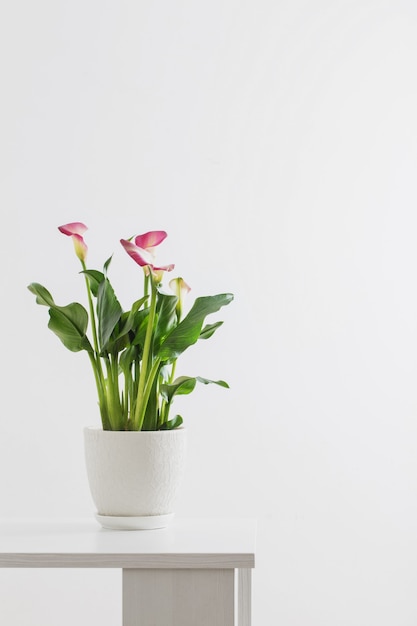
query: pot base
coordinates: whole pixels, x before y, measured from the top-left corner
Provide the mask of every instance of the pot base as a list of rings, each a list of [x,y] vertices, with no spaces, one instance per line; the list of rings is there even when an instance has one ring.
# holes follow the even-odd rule
[[[174,516],[174,513],[161,515],[141,516],[109,516],[96,513],[95,516],[97,520],[105,529],[118,530],[148,530],[159,529],[167,527]]]

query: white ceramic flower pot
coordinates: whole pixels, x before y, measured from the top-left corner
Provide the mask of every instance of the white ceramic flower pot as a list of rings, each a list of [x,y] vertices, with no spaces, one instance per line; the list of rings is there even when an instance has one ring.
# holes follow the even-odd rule
[[[186,428],[163,431],[107,431],[94,427],[86,427],[84,431],[85,457],[88,480],[93,501],[97,509],[96,517],[103,527],[117,529],[146,529],[166,527],[174,515],[175,500],[184,474],[186,445]]]

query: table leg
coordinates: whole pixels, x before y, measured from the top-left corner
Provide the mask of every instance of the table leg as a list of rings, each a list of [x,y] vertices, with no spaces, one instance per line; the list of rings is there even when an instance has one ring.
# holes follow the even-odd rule
[[[129,569],[123,570],[123,626],[234,626],[234,569]]]
[[[248,568],[238,569],[238,626],[251,626],[251,595],[252,591],[251,586],[251,578],[252,570]]]

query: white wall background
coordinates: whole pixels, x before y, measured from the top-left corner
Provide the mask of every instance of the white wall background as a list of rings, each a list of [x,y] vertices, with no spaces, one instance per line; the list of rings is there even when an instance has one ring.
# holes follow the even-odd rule
[[[245,516],[259,519],[258,551],[254,582],[254,626],[415,626],[417,622],[416,576],[417,556],[417,245],[417,4],[412,0],[214,0],[207,2],[156,0],[17,0],[2,4],[0,19],[2,276],[1,323],[0,518],[89,517],[93,512],[83,464],[82,427],[98,421],[93,380],[86,354],[69,354],[47,327],[47,315],[25,288],[30,281],[43,282],[62,304],[85,296],[71,242],[57,232],[58,224],[79,220],[88,224],[89,263],[98,268],[113,251],[112,277],[122,300],[132,301],[137,271],[117,240],[150,229],[167,229],[166,256],[193,287],[194,296],[232,290],[236,300],[222,314],[225,324],[215,337],[190,354],[187,373],[227,379],[232,389],[202,388],[183,400],[182,411],[189,430],[188,472],[176,514],[180,516]],[[9,571],[0,573],[0,624],[34,626],[85,624],[121,625],[118,572],[44,572]]]

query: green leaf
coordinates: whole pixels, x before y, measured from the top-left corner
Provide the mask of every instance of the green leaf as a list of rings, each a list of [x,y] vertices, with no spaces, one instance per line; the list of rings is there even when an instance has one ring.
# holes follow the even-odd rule
[[[143,349],[143,344],[144,344],[147,326],[149,315],[149,308],[139,310],[136,314],[134,326],[135,332],[135,336],[133,340],[133,345],[140,345]]]
[[[220,321],[213,324],[207,325],[203,328],[200,334],[200,339],[207,339],[211,337],[214,333],[223,323],[224,322]]]
[[[176,307],[178,300],[177,296],[169,294],[165,294],[158,292],[156,313],[157,311],[157,321],[154,336],[154,350],[157,351],[161,343],[169,333],[177,324],[178,318],[177,319]]]
[[[183,352],[190,346],[194,344],[199,339],[204,320],[206,316],[217,311],[222,307],[229,304],[233,299],[233,294],[217,294],[219,295],[201,297],[197,298],[187,316],[176,326],[166,338],[162,344],[157,354],[163,361],[177,358]]]
[[[80,272],[80,273],[84,274],[88,277],[89,281],[90,288],[93,296],[97,298],[99,285],[103,282],[105,277],[103,273],[97,270],[85,270]]]
[[[84,349],[93,353],[92,347],[86,335],[88,323],[88,314],[84,307],[78,303],[72,303],[66,306],[61,307],[56,305],[51,295],[47,289],[38,283],[31,283],[28,288],[36,297],[36,302],[41,305],[50,307],[49,312],[50,320],[48,326],[59,338],[66,347],[73,352],[77,352]]]
[[[49,310],[50,319],[48,326],[60,339],[65,346],[71,351],[76,352],[84,349],[93,352],[92,347],[86,335],[88,320],[88,316],[87,312],[81,304],[77,303],[72,303],[64,307],[59,307],[55,306]]]
[[[100,348],[102,351],[107,349],[108,342],[115,327],[120,319],[123,312],[121,306],[109,281],[106,277],[105,279],[99,286],[97,300],[97,307],[98,327]]]
[[[36,303],[41,305],[53,307],[55,304],[51,294],[45,287],[38,283],[31,283],[28,287],[29,291],[36,296]]]
[[[152,431],[157,430],[158,410],[158,404],[157,385],[158,379],[155,377],[150,394],[149,398],[147,402],[142,426],[140,430],[148,431]]]
[[[160,392],[162,396],[166,401],[170,403],[174,395],[186,395],[190,393],[194,390],[196,383],[196,377],[189,377],[183,376],[178,378],[171,384],[162,384],[160,387]]]
[[[226,388],[230,388],[229,387],[228,383],[222,380],[218,380],[216,381],[208,379],[207,379],[197,376],[196,379],[199,382],[207,385],[208,384],[215,384]]]
[[[112,260],[113,255],[111,255],[105,262],[103,268],[106,275],[108,270],[108,269]]]
[[[139,360],[140,352],[138,346],[130,345],[122,352],[119,359],[119,363],[120,367],[124,372],[128,372],[135,361]]]
[[[140,299],[134,302],[132,306],[130,311],[126,314],[124,314],[122,320],[123,324],[117,337],[118,338],[134,329],[137,319],[136,315],[142,305],[148,300],[148,296],[145,296]]]
[[[164,400],[171,404],[174,395],[189,395],[194,389],[197,382],[207,385],[208,384],[215,384],[229,389],[229,385],[223,380],[212,380],[197,376],[197,377],[180,376],[172,384],[160,384],[160,393]]]
[[[173,419],[166,422],[160,427],[160,430],[171,430],[177,428],[182,425],[183,421],[183,419],[180,415],[176,415]]]
[[[115,327],[109,340],[107,346],[108,352],[115,353],[119,353],[130,344],[134,334],[135,334],[135,326],[138,322],[137,315],[139,309],[147,300],[149,296],[145,296],[134,302],[130,311],[122,314],[118,323]]]

